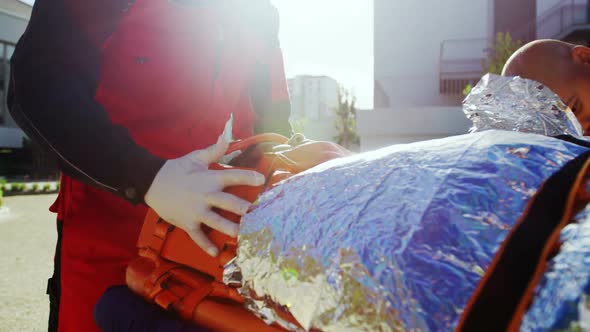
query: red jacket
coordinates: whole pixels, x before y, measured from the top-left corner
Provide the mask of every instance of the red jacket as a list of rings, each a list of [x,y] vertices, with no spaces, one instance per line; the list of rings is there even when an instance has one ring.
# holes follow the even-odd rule
[[[63,223],[62,251],[55,254],[61,261],[59,331],[93,331],[92,307],[107,287],[125,282],[124,269],[136,252],[135,244],[146,208],[140,203],[152,180],[164,161],[213,144],[231,113],[235,116],[234,137],[250,136],[255,129],[289,133],[289,103],[278,39],[278,15],[268,0],[250,1],[246,7],[240,1],[198,0],[138,0],[132,5],[119,1],[37,0],[27,31],[19,43],[13,61],[10,103],[11,113],[27,134],[54,152],[64,173],[60,195],[53,209]]]

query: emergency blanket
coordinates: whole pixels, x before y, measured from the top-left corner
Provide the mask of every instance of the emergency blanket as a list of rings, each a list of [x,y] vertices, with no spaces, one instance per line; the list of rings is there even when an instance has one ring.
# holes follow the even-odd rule
[[[536,81],[517,77],[505,77],[492,74],[486,74],[471,91],[463,103],[463,111],[467,118],[472,121],[473,125],[469,132],[474,132],[493,129],[497,129],[541,134],[548,136],[566,135],[583,136],[583,129],[570,108],[563,102],[559,96],[546,86]]]
[[[241,222],[237,259],[225,268],[229,277],[239,278],[248,308],[268,322],[280,320],[276,314],[276,307],[287,308],[305,329],[315,328],[325,331],[363,330],[368,331],[420,330],[425,331],[448,331],[454,329],[468,301],[502,242],[543,182],[568,162],[588,149],[577,145],[541,135],[491,130],[463,136],[396,146],[328,162],[291,178],[263,194]]]
[[[464,114],[473,122],[471,133],[489,129],[499,129],[535,133],[551,136],[566,134],[582,138],[582,128],[569,107],[552,91],[541,83],[519,77],[505,77],[489,74],[483,77],[463,103]],[[521,331],[547,331],[551,330],[570,331],[590,331],[590,205],[580,214],[562,231],[560,252],[548,264],[542,280],[537,287],[534,300],[522,322]]]
[[[565,227],[561,233],[561,247],[559,253],[550,260],[543,278],[537,287],[532,305],[524,317],[520,331],[590,331],[590,205],[575,218],[575,222]]]

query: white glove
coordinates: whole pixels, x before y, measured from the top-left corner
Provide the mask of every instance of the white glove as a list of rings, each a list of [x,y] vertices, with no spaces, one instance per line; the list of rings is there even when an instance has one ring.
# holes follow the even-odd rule
[[[264,184],[265,180],[263,175],[254,171],[238,170],[208,170],[209,165],[216,162],[224,155],[228,148],[230,140],[226,129],[216,144],[206,149],[194,151],[180,158],[167,161],[157,174],[145,197],[145,202],[161,217],[168,222],[186,231],[196,243],[211,256],[217,256],[219,250],[207,237],[201,228],[201,223],[230,236],[236,237],[238,233],[238,224],[228,220],[216,213],[210,208],[214,207],[234,213],[241,216],[245,214],[250,206],[249,202],[230,194],[222,192],[225,187],[242,185],[251,186],[259,186]]]

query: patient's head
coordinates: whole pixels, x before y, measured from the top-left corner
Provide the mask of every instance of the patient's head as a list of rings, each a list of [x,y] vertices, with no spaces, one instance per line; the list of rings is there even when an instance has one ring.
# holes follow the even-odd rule
[[[538,40],[525,45],[512,55],[504,67],[502,76],[519,76],[537,81],[544,84],[556,93],[575,113],[586,133],[590,132],[590,48],[583,46],[579,46],[555,40]]]

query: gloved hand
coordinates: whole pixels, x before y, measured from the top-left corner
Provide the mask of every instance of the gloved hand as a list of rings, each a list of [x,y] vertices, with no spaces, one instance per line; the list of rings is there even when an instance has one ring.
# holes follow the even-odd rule
[[[167,161],[155,177],[145,197],[145,202],[161,217],[168,222],[186,231],[197,244],[210,255],[215,257],[218,253],[218,249],[207,237],[201,228],[201,223],[235,238],[238,232],[238,225],[224,218],[211,210],[214,207],[234,213],[241,216],[245,214],[250,206],[250,202],[223,192],[224,187],[241,185],[252,186],[264,185],[265,179],[263,175],[254,171],[238,170],[208,170],[209,165],[218,161],[227,151],[230,141],[226,131],[232,128],[227,128],[219,138],[217,143],[204,150],[197,150],[177,159]]]

